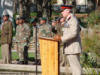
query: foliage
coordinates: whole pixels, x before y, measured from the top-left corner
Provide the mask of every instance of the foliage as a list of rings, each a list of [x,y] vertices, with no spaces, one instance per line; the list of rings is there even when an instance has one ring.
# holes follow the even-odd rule
[[[51,0],[52,5],[53,4],[57,3],[57,0]]]
[[[52,13],[52,15],[59,16],[61,14],[56,12],[54,10]]]
[[[33,13],[30,13],[31,18],[32,17],[37,16],[37,13],[35,12],[31,12]]]
[[[18,54],[16,52],[12,52],[12,59],[14,60],[19,59]],[[28,56],[30,58],[34,58],[35,56],[34,55],[36,54],[32,53],[29,53]]]
[[[97,63],[96,54],[94,53],[89,53],[83,52],[83,53],[80,58],[82,60],[80,60],[82,67],[86,67],[86,64],[87,66],[92,68],[93,67],[97,67]]]
[[[1,53],[1,45],[0,48],[0,60],[2,58]]]
[[[92,28],[95,26],[100,24],[100,12],[99,14],[100,10],[96,10],[91,12],[90,12],[88,16],[89,17],[83,18],[83,17],[79,19],[80,25],[85,28],[93,27]]]
[[[15,60],[19,58],[17,53],[16,52],[12,52],[12,59]],[[28,53],[29,58],[34,58],[35,56],[35,54],[33,53]],[[1,45],[0,48],[0,59],[2,59],[1,52]]]
[[[0,47],[1,45],[1,29],[0,31]]]
[[[84,18],[79,18],[78,20],[81,27],[86,28],[87,28],[87,24],[84,20]]]
[[[87,37],[84,37],[82,41],[83,49],[84,50],[86,51],[84,52],[91,52],[96,53],[99,57],[100,55],[100,42],[99,38],[95,33],[93,36],[89,37],[85,35]],[[92,37],[92,38],[91,39],[91,37]]]
[[[86,74],[87,75],[100,75],[97,73],[99,73],[95,68],[91,68],[87,65],[84,66],[84,71]]]
[[[16,12],[13,16],[14,19],[16,19],[16,15],[20,15],[17,13]]]
[[[100,11],[96,10],[96,11],[91,12],[87,18],[85,18],[86,23],[87,21],[87,26],[89,27],[93,27],[99,23],[100,19],[100,12],[99,14]]]
[[[98,75],[98,71],[94,68],[97,68],[98,67],[97,63],[96,54],[94,53],[89,53],[83,52],[80,58],[80,60],[82,67],[85,67],[83,68],[85,73],[88,75]]]

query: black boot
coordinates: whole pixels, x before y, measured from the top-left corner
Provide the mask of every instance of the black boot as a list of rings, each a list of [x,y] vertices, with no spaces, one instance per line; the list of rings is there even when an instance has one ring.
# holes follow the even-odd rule
[[[18,64],[24,64],[24,61],[18,61],[17,65]]]

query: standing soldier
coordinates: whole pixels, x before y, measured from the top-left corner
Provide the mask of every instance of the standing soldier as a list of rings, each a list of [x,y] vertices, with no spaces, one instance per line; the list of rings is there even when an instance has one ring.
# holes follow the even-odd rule
[[[20,17],[16,18],[15,23],[16,28],[19,24],[19,18]],[[17,49],[17,42],[15,42],[16,43],[15,46],[16,51]],[[16,29],[15,28],[15,30],[16,30]],[[16,33],[16,32],[15,31],[15,33]],[[15,41],[16,41],[16,40],[15,39]]]
[[[30,30],[29,26],[25,23],[24,24],[23,17],[20,17],[19,19],[19,23],[16,29],[16,39],[15,39],[17,43],[17,47],[18,51],[17,49],[19,57],[19,61],[18,64],[26,64],[29,62],[27,61],[26,63],[26,61],[25,58],[26,60],[25,55],[28,55],[26,54],[25,53],[28,46],[28,43],[30,34]]]
[[[37,34],[37,36],[38,36],[39,26],[37,25],[37,23],[36,23],[36,18],[32,18],[30,22],[31,23],[33,28],[32,29],[33,30],[33,42],[34,44],[33,45],[34,45],[34,49],[36,45],[36,39],[37,39],[37,42],[38,42],[38,37],[36,38],[36,34]],[[36,30],[36,28],[38,29]],[[38,43],[37,44],[38,44]]]
[[[40,64],[40,61],[38,63],[37,59],[40,60],[40,54],[39,54],[39,40],[38,40],[38,31],[39,31],[39,25],[36,22],[37,22],[36,18],[32,18],[31,21],[30,21],[33,26],[33,46],[34,46],[34,49],[36,51],[37,54],[36,55],[35,58],[36,60],[34,64],[37,64],[38,65]],[[38,50],[36,51],[36,49]],[[36,45],[38,45],[36,46]],[[37,48],[36,47],[37,47]]]
[[[44,17],[40,19],[39,34],[39,37],[46,37],[50,38],[52,35],[51,31],[51,27],[47,22],[46,18]]]
[[[13,22],[9,21],[9,16],[6,11],[5,13],[4,11],[3,18],[3,22],[1,28],[1,47],[2,53],[3,63],[6,64],[10,64],[11,62],[11,50],[12,38],[12,34],[13,28],[12,23]]]
[[[15,29],[19,23],[19,20],[20,16],[18,14],[16,17],[16,24]]]
[[[73,7],[64,6],[60,7],[63,9],[62,13],[61,13],[63,17],[64,19],[65,17],[65,21],[63,31],[63,36],[56,35],[54,38],[55,40],[62,41],[63,44],[64,42],[64,51],[65,55],[68,59],[71,69],[72,73],[72,75],[81,75],[82,74],[80,62],[79,63],[80,54],[82,51],[81,46],[80,31],[80,27],[78,23],[78,21],[75,16],[71,13],[71,8]]]
[[[16,18],[16,25],[20,24],[19,23],[19,18]]]

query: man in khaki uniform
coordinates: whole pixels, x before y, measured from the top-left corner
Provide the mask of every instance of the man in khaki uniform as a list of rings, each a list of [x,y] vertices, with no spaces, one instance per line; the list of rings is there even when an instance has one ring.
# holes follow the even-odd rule
[[[56,34],[58,35],[62,35],[62,31],[60,30],[62,30],[62,26],[60,25],[61,23],[60,22],[60,18],[58,19],[59,18],[52,20],[52,34],[53,38]],[[60,48],[60,52],[59,50],[60,54],[60,66],[65,66],[65,62],[66,64],[65,59],[65,55],[63,53],[63,44],[61,43],[59,44]]]
[[[61,13],[63,17],[64,19],[65,17],[65,23],[62,25],[64,25],[63,32],[63,36],[56,35],[54,38],[56,40],[61,40],[62,42],[63,44],[64,42],[64,52],[66,56],[68,59],[72,73],[72,75],[81,75],[82,74],[80,62],[79,61],[81,51],[82,53],[81,49],[81,45],[80,32],[80,27],[76,18],[71,12],[71,7],[65,6],[60,7],[64,10],[61,12]]]
[[[11,51],[12,37],[12,32],[13,30],[12,23],[13,22],[9,21],[9,16],[6,11],[3,15],[3,21],[4,21],[1,26],[1,47],[2,55],[3,63],[6,64],[10,64],[11,62]]]

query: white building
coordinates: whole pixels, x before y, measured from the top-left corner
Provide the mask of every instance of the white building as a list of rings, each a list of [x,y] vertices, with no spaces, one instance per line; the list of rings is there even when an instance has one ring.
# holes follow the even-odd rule
[[[57,4],[59,5],[63,5],[63,0],[57,0]]]
[[[76,0],[76,4],[79,5],[87,5],[88,3],[88,1],[86,0]]]
[[[10,17],[10,21],[13,16],[13,0],[0,0],[0,17],[2,17],[3,12],[6,10]]]

